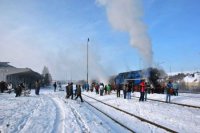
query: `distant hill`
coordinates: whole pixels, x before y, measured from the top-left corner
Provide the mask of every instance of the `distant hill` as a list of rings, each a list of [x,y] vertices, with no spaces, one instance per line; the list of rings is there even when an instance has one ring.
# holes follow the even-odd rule
[[[200,72],[193,72],[195,73],[190,73],[186,74],[186,75],[183,80],[186,82],[191,82],[189,83],[196,82],[200,82]]]
[[[174,80],[175,81],[182,81],[191,83],[194,82],[200,82],[200,72],[178,72],[176,73],[171,73],[169,74],[170,78]]]
[[[181,85],[183,89],[193,89],[197,90],[198,89],[199,91],[200,87],[200,72],[196,71],[198,72],[185,72],[169,74],[170,79],[172,79],[172,80],[177,82],[181,84],[179,85]]]

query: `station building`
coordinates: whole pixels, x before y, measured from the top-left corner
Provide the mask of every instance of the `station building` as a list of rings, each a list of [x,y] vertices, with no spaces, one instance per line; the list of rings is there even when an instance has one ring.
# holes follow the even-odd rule
[[[34,84],[36,80],[38,80],[42,79],[42,76],[38,73],[34,71],[29,68],[17,68],[13,66],[9,65],[9,62],[0,62],[0,82],[5,82],[9,83],[10,82],[15,86],[20,83],[26,83],[28,85],[32,84],[32,85]]]

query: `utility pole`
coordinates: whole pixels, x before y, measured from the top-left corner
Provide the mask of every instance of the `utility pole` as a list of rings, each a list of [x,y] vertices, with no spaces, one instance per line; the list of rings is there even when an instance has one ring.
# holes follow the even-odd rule
[[[88,47],[89,39],[88,37],[87,44],[87,85],[88,83]]]

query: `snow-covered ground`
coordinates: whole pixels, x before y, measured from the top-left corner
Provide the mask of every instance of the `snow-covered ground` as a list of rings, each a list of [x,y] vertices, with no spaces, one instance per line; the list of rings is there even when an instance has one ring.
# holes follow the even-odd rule
[[[196,83],[200,82],[200,72],[194,72],[196,73],[188,74],[183,80],[186,82],[191,82],[189,83],[196,82]]]
[[[77,101],[65,98],[65,92],[63,91],[53,92],[53,89],[41,89],[40,96],[35,96],[33,89],[30,97],[15,97],[15,94],[0,94],[0,131],[4,133],[41,133],[75,133],[84,132],[105,133],[109,132],[114,133],[125,133],[129,131],[120,126],[85,102],[81,103],[79,98]],[[83,94],[96,98],[106,103],[127,111],[144,118],[172,129],[178,132],[197,133],[200,131],[200,109],[198,109],[153,101],[148,100],[147,102],[139,102],[137,97],[129,100],[121,98],[117,98],[114,92],[110,95],[101,96],[97,95],[93,92],[83,92]],[[141,121],[135,118],[113,109],[94,100],[83,95],[83,99],[109,115],[124,124],[128,127],[136,132],[143,132],[147,133],[153,132],[157,133],[158,132],[162,133],[166,131]],[[172,102],[182,103],[191,105],[200,106],[200,95],[196,94],[179,94],[181,95],[172,97]],[[165,95],[159,94],[150,94],[149,97],[153,99],[165,100]],[[139,97],[139,93],[136,92],[131,94]]]

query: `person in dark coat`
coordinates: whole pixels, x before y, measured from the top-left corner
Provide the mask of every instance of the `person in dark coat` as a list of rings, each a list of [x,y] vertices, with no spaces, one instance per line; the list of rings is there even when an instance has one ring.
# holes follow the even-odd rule
[[[3,93],[6,89],[7,91],[7,83],[3,81],[1,81],[0,85],[1,93]]]
[[[126,83],[123,87],[123,91],[124,99],[126,99],[126,98],[128,87]]]
[[[120,93],[121,87],[120,89],[120,84],[117,84],[116,87],[117,93],[117,97],[120,97]]]
[[[54,87],[54,92],[56,92],[57,84],[55,81],[53,85]]]
[[[69,98],[70,92],[70,85],[69,83],[66,87],[66,98]]]
[[[106,96],[108,91],[107,90],[107,85],[106,84],[104,88],[105,92],[105,94]]]
[[[2,84],[4,84],[2,80],[0,83],[0,90],[2,94],[4,91],[4,85]]]
[[[127,99],[131,99],[131,96],[132,86],[130,82],[128,84],[127,95]]]
[[[95,84],[95,88],[96,94],[99,94],[99,84]]]
[[[39,95],[40,87],[40,81],[38,79],[35,84],[35,88],[36,86],[35,90],[36,88],[35,93],[37,95]]]
[[[173,92],[171,92],[173,88],[173,85],[171,80],[170,80],[167,85],[166,88],[167,92],[166,97],[166,102],[169,102],[170,104],[171,98],[171,93]]]
[[[70,85],[68,89],[69,89],[69,94],[67,98],[69,98],[71,95],[71,99],[73,99],[73,83],[70,83]]]
[[[83,101],[81,94],[81,86],[79,84],[77,87],[77,94],[75,100],[79,97],[80,97],[82,103]]]
[[[20,83],[15,89],[16,96],[15,97],[21,96],[22,88],[23,87]]]

